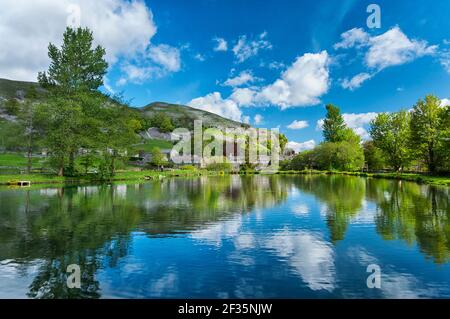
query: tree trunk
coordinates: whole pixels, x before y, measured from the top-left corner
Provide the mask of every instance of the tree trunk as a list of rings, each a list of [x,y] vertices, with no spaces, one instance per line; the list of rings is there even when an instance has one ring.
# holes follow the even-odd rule
[[[75,152],[73,151],[71,151],[69,155],[69,164],[70,174],[74,174],[75,170],[74,167],[75,169]]]
[[[64,177],[64,160],[60,162],[60,168],[59,166],[58,176],[62,177],[63,175]]]
[[[27,165],[27,173],[30,174],[32,169],[32,148],[30,145],[28,148],[27,156],[28,160]]]

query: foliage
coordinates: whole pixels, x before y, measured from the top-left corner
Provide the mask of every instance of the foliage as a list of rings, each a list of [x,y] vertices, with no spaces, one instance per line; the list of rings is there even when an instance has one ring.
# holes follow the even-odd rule
[[[151,153],[151,160],[150,162],[153,166],[158,167],[164,166],[168,164],[168,161],[166,157],[161,151],[158,147],[154,147]]]
[[[197,171],[197,167],[196,167],[192,165],[185,165],[181,167],[182,170],[189,171]]]
[[[344,133],[345,135],[346,125],[342,116],[339,108],[329,103],[326,107],[327,113],[323,123],[323,134],[325,142],[340,142],[345,140]]]
[[[216,162],[208,164],[206,168],[209,171],[219,171],[228,172],[232,170],[232,164],[224,160],[223,162]]]
[[[108,65],[104,58],[106,54],[105,49],[100,46],[93,48],[93,33],[87,28],[80,28],[74,29],[67,27],[63,36],[63,44],[60,50],[54,44],[50,44],[48,48],[48,55],[51,61],[50,67],[47,72],[39,73],[38,77],[40,84],[46,87],[56,87],[61,91],[65,93],[69,93],[86,90],[91,91],[97,90],[103,83],[103,78],[107,71]]]
[[[8,99],[4,104],[4,107],[6,114],[14,116],[18,115],[20,111],[20,104],[18,100],[14,98],[10,98],[12,99]]]
[[[156,113],[153,117],[149,118],[147,118],[146,124],[147,128],[151,127],[155,127],[159,129],[161,132],[166,133],[172,132],[175,128],[174,124],[172,122],[171,118],[169,117],[165,114],[160,112],[161,113]]]
[[[410,115],[407,111],[403,110],[396,113],[380,113],[371,123],[370,134],[377,148],[381,149],[389,165],[397,171],[401,170],[409,164],[411,160],[410,137]]]
[[[411,133],[411,138],[410,142],[412,147],[420,158],[426,163],[430,172],[434,173],[438,170],[440,159],[443,154],[440,150],[445,147],[444,140],[445,129],[448,129],[448,123],[445,123],[445,116],[446,109],[440,106],[441,102],[438,98],[432,95],[427,95],[424,100],[419,100],[415,105],[411,113],[411,119],[410,123]]]
[[[375,146],[375,145],[373,141],[367,141],[363,143],[364,155],[367,167],[370,170],[379,170],[384,168],[385,164],[385,159],[381,150]]]

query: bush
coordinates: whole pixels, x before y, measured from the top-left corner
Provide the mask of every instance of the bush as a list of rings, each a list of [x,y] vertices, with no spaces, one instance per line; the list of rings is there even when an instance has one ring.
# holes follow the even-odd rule
[[[5,106],[4,107],[5,111],[8,115],[12,115],[15,116],[19,114],[20,110],[20,103],[15,99],[10,99],[5,102]]]
[[[207,170],[212,171],[222,171],[227,172],[232,170],[232,166],[230,163],[226,162],[222,163],[212,163],[208,165],[207,166]]]
[[[198,168],[192,165],[185,165],[181,167],[181,170],[192,171],[196,171],[197,169]]]

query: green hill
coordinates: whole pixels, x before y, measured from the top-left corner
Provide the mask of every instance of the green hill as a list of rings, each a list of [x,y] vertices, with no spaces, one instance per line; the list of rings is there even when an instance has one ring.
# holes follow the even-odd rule
[[[163,113],[172,119],[173,124],[177,127],[185,127],[191,129],[193,128],[194,120],[202,120],[204,127],[216,127],[221,128],[230,127],[234,128],[239,127],[248,127],[248,125],[227,119],[215,114],[208,112],[192,108],[188,106],[159,102],[155,102],[143,107],[133,108],[141,113],[143,117],[149,118],[158,113]],[[23,99],[45,99],[45,92],[37,83],[29,82],[14,81],[5,79],[0,79],[0,116],[2,112],[2,105],[7,100],[16,98]]]
[[[156,102],[139,109],[142,113],[144,117],[151,117],[158,113],[163,113],[172,119],[173,122],[176,127],[184,127],[192,129],[193,127],[194,120],[201,120],[204,127],[233,128],[244,127],[248,127],[248,125],[224,118],[218,115],[205,111],[182,105],[163,103],[165,102]]]

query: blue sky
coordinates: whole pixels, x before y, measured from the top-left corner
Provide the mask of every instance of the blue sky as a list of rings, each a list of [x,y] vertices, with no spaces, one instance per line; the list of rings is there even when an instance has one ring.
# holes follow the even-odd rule
[[[109,54],[110,69],[106,77],[106,90],[123,93],[133,106],[142,106],[155,101],[185,104],[210,111],[260,127],[278,127],[292,141],[291,146],[301,149],[310,147],[323,139],[316,123],[325,115],[325,104],[332,103],[340,106],[349,125],[367,139],[367,124],[377,112],[392,111],[410,107],[420,98],[431,92],[443,100],[450,98],[450,18],[450,1],[411,1],[317,0],[313,1],[231,0],[155,0],[149,1],[101,0],[94,5],[85,0],[76,1],[62,0],[66,7],[55,6],[53,0],[38,0],[35,8],[29,12],[47,10],[49,23],[56,25],[47,31],[44,26],[34,26],[26,8],[0,12],[0,20],[15,32],[27,26],[15,26],[17,19],[27,17],[29,29],[17,37],[35,43],[57,41],[65,16],[73,4],[79,6],[81,15],[78,23],[91,27],[99,43],[106,47]],[[23,49],[31,51],[34,60],[0,57],[0,77],[28,79],[48,62],[46,56],[29,48]],[[372,29],[367,26],[367,5],[375,2],[381,9],[381,27]],[[21,40],[13,41],[11,31],[3,48],[18,51]],[[6,1],[12,8],[17,9],[24,1]]]

